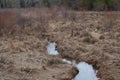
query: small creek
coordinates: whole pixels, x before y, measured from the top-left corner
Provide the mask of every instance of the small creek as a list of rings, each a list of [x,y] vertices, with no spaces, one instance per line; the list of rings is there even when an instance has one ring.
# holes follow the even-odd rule
[[[77,68],[79,72],[74,79],[71,80],[99,80],[99,77],[98,79],[96,75],[97,73],[93,68],[93,66],[85,62],[79,62],[78,65],[75,61],[71,61],[66,59],[62,59],[62,61],[72,65]],[[51,43],[53,42],[48,42],[47,50],[49,55],[59,55],[58,51],[56,49],[56,43],[55,42]]]

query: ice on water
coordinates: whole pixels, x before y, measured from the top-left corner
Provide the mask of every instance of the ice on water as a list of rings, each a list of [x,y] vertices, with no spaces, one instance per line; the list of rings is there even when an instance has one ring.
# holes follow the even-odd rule
[[[68,64],[72,64],[72,61],[70,61],[66,59],[62,59],[62,61],[68,63]]]
[[[71,61],[66,59],[62,59],[63,62],[73,65],[75,67],[77,65],[75,61],[73,60]]]

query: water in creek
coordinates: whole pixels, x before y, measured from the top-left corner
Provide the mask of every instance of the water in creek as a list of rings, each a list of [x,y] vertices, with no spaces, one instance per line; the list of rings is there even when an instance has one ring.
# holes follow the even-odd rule
[[[55,42],[51,43],[53,42],[48,42],[47,50],[50,56],[51,55],[58,55],[59,54],[57,50],[56,49],[56,43]]]
[[[77,63],[74,62],[76,61],[71,61],[66,59],[62,59],[62,61],[74,66],[75,67],[77,68],[79,72],[73,80],[99,80],[99,78],[97,78],[96,74],[97,74],[95,70],[93,69],[92,65],[89,64],[85,62],[81,62],[77,64]],[[57,50],[56,49],[56,43],[55,42],[51,43],[53,42],[48,42],[47,50],[50,56],[51,55],[58,55],[59,54]]]
[[[77,64],[77,66],[76,66],[79,72],[73,80],[99,80],[99,78],[97,78],[96,74],[97,74],[95,70],[93,69],[92,65],[87,64],[89,63],[83,62],[79,62],[81,63]]]

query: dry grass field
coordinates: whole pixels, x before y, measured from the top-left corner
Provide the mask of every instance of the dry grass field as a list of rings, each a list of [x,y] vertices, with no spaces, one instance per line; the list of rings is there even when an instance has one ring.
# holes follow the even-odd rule
[[[0,10],[0,80],[72,80],[78,72],[73,66],[66,63],[62,62],[62,58],[65,58],[70,60],[74,60],[77,62],[84,61],[88,63],[92,64],[95,69],[98,70],[97,76],[102,80],[120,80],[120,12],[79,12],[62,10],[60,11],[54,10],[50,10],[46,8],[36,9],[38,8],[28,9],[12,9]],[[57,50],[59,51],[60,55],[56,56],[52,56],[48,55],[46,47],[47,45],[46,38],[48,38],[51,42],[53,41],[57,43]]]

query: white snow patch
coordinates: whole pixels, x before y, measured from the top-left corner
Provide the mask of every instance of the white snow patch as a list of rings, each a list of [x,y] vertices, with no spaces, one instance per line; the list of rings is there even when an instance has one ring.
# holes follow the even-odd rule
[[[56,43],[55,42],[51,43],[53,42],[48,42],[47,50],[50,55],[58,55],[59,54],[57,50],[56,49]]]
[[[93,68],[92,65],[90,65],[85,62],[81,62],[76,66],[79,71],[79,72],[75,78],[72,80],[99,80],[99,78],[97,78],[96,73]]]

